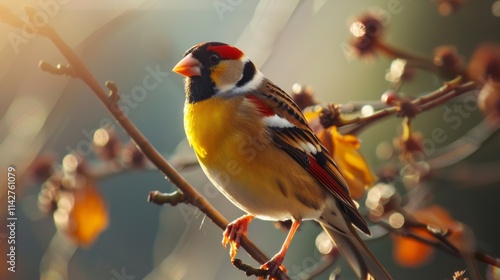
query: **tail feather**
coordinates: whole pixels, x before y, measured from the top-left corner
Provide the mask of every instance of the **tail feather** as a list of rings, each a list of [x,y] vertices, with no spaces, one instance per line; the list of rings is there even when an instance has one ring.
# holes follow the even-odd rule
[[[321,223],[320,223],[323,228],[332,239],[339,249],[341,253],[359,278],[360,279],[391,280],[392,278],[384,268],[378,261],[367,246],[361,239],[352,226],[349,226],[351,232],[344,234]]]

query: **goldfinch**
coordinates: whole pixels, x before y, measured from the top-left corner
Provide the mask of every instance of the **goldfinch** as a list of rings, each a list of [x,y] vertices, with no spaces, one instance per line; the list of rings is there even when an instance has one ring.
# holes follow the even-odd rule
[[[359,278],[364,279],[392,279],[376,259],[355,231],[354,227],[370,236],[370,230],[350,196],[348,187],[335,162],[310,128],[300,109],[285,92],[264,76],[239,48],[218,42],[196,44],[186,52],[183,58],[172,70],[185,77],[186,100],[184,110],[184,126],[187,139],[195,151],[200,165],[213,184],[233,203],[248,214],[230,223],[224,232],[223,245],[231,244],[230,255],[234,259],[242,235],[246,234],[248,225],[253,218],[275,221],[292,220],[292,225],[280,251],[260,268],[268,269],[270,277],[279,269],[284,269],[282,263],[293,236],[303,220],[316,220],[332,238]]]

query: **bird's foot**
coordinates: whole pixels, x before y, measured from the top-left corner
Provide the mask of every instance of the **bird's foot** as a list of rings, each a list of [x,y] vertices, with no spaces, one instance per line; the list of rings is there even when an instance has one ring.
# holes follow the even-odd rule
[[[276,276],[278,274],[279,270],[284,271],[282,272],[287,273],[287,271],[285,267],[282,263],[284,259],[284,255],[283,255],[279,253],[276,255],[270,260],[261,266],[260,269],[266,270],[268,271],[267,275],[269,276],[271,280],[277,279]],[[263,276],[258,278],[260,280],[264,280]]]
[[[253,220],[254,216],[252,215],[245,215],[228,224],[223,234],[222,244],[225,248],[229,242],[230,246],[230,255],[232,261],[235,257],[240,246],[241,238],[242,236],[246,235],[249,223]]]

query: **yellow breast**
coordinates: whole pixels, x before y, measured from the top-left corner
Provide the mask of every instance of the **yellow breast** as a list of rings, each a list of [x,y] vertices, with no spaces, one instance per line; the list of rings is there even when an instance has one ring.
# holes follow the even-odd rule
[[[213,97],[202,101],[185,105],[184,126],[189,143],[194,148],[202,168],[214,185],[230,200],[240,208],[263,219],[278,220],[288,219],[292,217],[310,218],[315,216],[318,209],[310,207],[299,201],[306,201],[312,205],[320,205],[324,199],[325,195],[323,189],[318,187],[317,181],[280,148],[272,143],[272,139],[261,120],[260,113],[254,104],[242,97],[235,97],[228,99]],[[302,200],[289,200],[294,197],[300,197]]]
[[[267,133],[258,110],[253,102],[246,100],[243,96],[239,97],[225,98],[214,97],[192,104],[187,103],[185,106],[184,119],[184,126],[188,141],[195,151],[201,164],[212,170],[226,171],[228,169],[232,169],[231,165],[236,162],[239,169],[246,170],[250,168],[255,169],[256,165],[259,166],[259,160],[265,160],[265,153],[264,149],[270,146],[271,137]]]
[[[228,139],[232,138],[238,129],[238,109],[244,98],[221,99],[223,98],[212,97],[203,101],[197,102],[193,104],[186,103],[184,110],[184,126],[186,135],[189,142],[192,146],[200,159],[205,159],[212,158],[217,154],[223,152],[224,148],[233,146],[226,143]]]

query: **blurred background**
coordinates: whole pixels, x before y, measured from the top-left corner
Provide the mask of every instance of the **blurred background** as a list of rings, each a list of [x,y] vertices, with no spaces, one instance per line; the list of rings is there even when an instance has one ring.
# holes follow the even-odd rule
[[[117,0],[95,1],[70,0],[34,1],[5,0],[0,2],[23,18],[23,5],[30,5],[39,10],[40,26],[49,23],[82,58],[99,81],[113,80],[121,90],[124,111],[158,150],[179,165],[193,155],[185,142],[182,121],[184,94],[182,78],[170,71],[192,45],[206,41],[219,41],[237,45],[250,57],[266,76],[289,92],[295,82],[313,87],[317,101],[343,103],[354,101],[377,100],[389,88],[384,76],[392,61],[380,56],[359,60],[350,55],[349,25],[359,15],[374,9],[384,16],[384,39],[396,46],[431,58],[437,45],[454,45],[467,63],[476,47],[483,42],[500,43],[500,1],[418,1],[402,0],[342,1],[258,1],[224,0],[197,1]],[[9,234],[7,226],[0,226],[1,264],[0,279],[94,279],[117,280],[150,279],[245,279],[244,274],[232,267],[227,251],[220,244],[223,232],[191,205],[157,206],[146,201],[149,191],[170,192],[176,190],[157,170],[131,168],[128,172],[109,171],[92,149],[94,131],[105,125],[115,126],[116,139],[124,148],[129,140],[95,97],[80,80],[45,73],[37,67],[41,59],[56,64],[66,60],[46,38],[36,36],[27,28],[20,30],[0,22],[0,115],[1,219],[6,225],[7,166],[15,167],[17,176],[16,195],[16,273],[7,272],[6,246]],[[469,226],[473,231],[480,249],[494,256],[500,256],[500,232],[498,204],[500,193],[500,161],[499,134],[492,134],[482,146],[463,162],[451,166],[430,182],[433,201],[446,208],[453,218]],[[65,157],[70,167],[73,159],[64,156],[75,151],[94,169],[103,171],[103,175],[93,182],[91,196],[97,197],[90,208],[97,212],[97,234],[80,247],[59,232],[54,222],[57,218],[38,209],[41,183],[28,174],[42,154],[52,167],[59,168]],[[460,138],[481,121],[482,115],[474,103],[459,113],[450,103],[418,116],[414,125],[423,135],[427,150],[432,152]],[[412,268],[400,267],[393,258],[391,237],[385,236],[368,243],[395,279],[451,279],[454,271],[466,269],[463,260],[438,251],[422,265]],[[293,279],[304,279],[300,272],[311,272],[322,263],[314,242],[321,228],[306,222],[295,237],[285,262]],[[400,132],[397,127],[401,120],[394,118],[372,126],[361,134],[361,151],[375,171],[385,160],[376,154],[378,149],[389,145]],[[243,214],[215,190],[196,167],[183,169],[182,174],[231,221]],[[270,256],[278,251],[286,235],[269,222],[256,221],[250,226],[249,237]],[[440,88],[443,81],[430,74],[418,72],[415,78],[402,89],[403,93],[415,96]],[[341,279],[354,279],[349,268],[341,261],[315,279],[329,279],[331,271],[338,266],[342,267]],[[453,15],[441,16],[436,2],[449,2],[460,7]],[[437,141],[430,136],[437,127],[445,132],[446,139]],[[238,255],[245,261],[255,264],[242,249]],[[481,265],[481,272],[485,275],[486,267]]]

